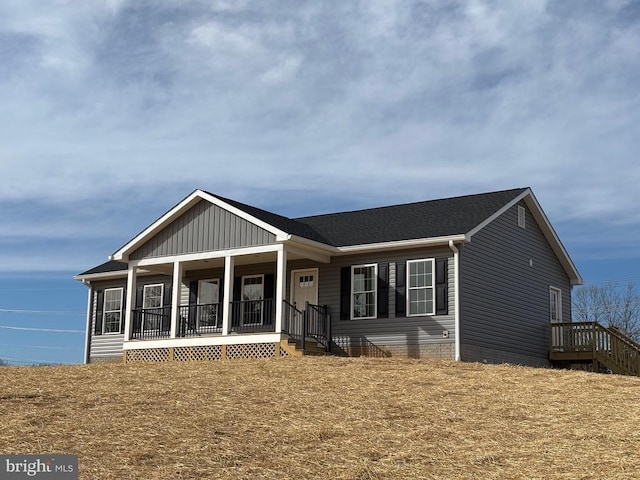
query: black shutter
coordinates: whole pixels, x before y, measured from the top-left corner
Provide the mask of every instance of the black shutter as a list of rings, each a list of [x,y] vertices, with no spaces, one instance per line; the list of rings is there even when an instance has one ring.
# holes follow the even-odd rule
[[[144,287],[139,285],[136,289],[135,308],[136,309],[142,309],[143,307],[143,293]]]
[[[406,262],[397,262],[396,265],[396,287],[395,291],[396,301],[396,317],[402,317],[406,316]]]
[[[189,284],[189,312],[187,322],[183,321],[186,319],[181,319],[179,331],[182,336],[186,335],[186,330],[195,330],[196,328],[197,307],[198,299],[198,291],[199,281],[191,281]]]
[[[161,330],[164,332],[169,332],[171,327],[171,316],[172,294],[172,283],[165,283],[164,287],[163,298],[163,307],[165,307],[162,317],[162,325]]]
[[[102,335],[103,310],[104,302],[104,290],[96,290],[96,312],[94,330],[94,335]]]
[[[235,277],[234,279],[233,292],[233,301],[241,301],[242,299],[241,291],[242,289],[242,281],[241,277]]]
[[[446,315],[448,312],[448,289],[447,274],[448,258],[444,258],[440,259],[436,259],[436,315]]]
[[[263,321],[265,325],[273,325],[274,304],[273,300],[275,296],[275,274],[266,274],[264,277],[264,289],[265,309],[264,314]]]
[[[347,266],[341,268],[340,299],[340,320],[350,320],[351,296],[351,267]]]
[[[389,263],[382,263],[378,265],[377,295],[377,318],[388,318],[389,314],[389,287],[388,283],[389,279]]]
[[[123,288],[122,301],[121,307],[120,328],[120,333],[123,334],[125,330],[126,307],[127,301],[127,292],[126,288]]]

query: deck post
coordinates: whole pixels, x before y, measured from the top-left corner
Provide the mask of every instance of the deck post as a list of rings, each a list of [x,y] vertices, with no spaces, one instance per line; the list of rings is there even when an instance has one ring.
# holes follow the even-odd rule
[[[286,283],[287,253],[283,245],[279,245],[277,253],[276,280],[276,291],[275,328],[275,333],[280,333],[282,330],[282,324],[283,310],[285,295]]]
[[[222,335],[228,335],[231,322],[231,306],[233,291],[234,269],[234,257],[230,256],[226,256],[225,259],[224,284],[223,309],[223,314]]]
[[[127,276],[127,292],[125,316],[124,341],[128,341],[131,339],[132,321],[133,310],[135,303],[137,272],[137,267],[133,266],[128,269]]]
[[[173,277],[171,321],[170,332],[170,338],[176,338],[177,326],[179,324],[180,310],[179,306],[180,302],[183,271],[183,264],[177,260],[173,265]]]

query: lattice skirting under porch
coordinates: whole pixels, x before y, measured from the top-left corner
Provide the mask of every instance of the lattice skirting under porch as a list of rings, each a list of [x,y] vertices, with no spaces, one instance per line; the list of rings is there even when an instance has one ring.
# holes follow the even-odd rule
[[[177,361],[181,362],[190,361],[206,361],[245,358],[262,358],[285,357],[291,355],[278,343],[258,343],[254,344],[218,345],[205,346],[177,347],[125,350],[123,356],[124,363],[147,362],[147,363]]]

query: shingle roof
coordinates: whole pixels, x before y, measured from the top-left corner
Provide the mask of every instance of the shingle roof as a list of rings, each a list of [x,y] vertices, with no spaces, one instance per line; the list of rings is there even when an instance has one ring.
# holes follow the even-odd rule
[[[309,226],[326,239],[328,244],[335,246],[345,246],[446,236],[467,233],[526,190],[526,187],[509,190],[405,204],[348,212],[297,218],[296,221]]]
[[[337,247],[417,239],[423,239],[468,233],[527,189],[525,188],[507,190],[397,205],[345,212],[303,217],[293,219],[210,193],[205,192],[234,207],[289,234]],[[93,274],[126,270],[128,264],[116,261],[110,261],[79,274],[80,276]]]
[[[78,275],[81,276],[95,274],[120,271],[125,271],[128,269],[128,265],[125,263],[111,260],[84,272]]]

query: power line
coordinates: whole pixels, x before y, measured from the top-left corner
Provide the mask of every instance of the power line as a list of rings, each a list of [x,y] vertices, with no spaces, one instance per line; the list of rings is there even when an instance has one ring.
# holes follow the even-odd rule
[[[18,330],[27,331],[41,331],[45,332],[64,333],[86,333],[85,330],[74,330],[52,329],[40,328],[22,327],[10,326],[0,325],[0,329]]]
[[[59,311],[36,310],[22,309],[16,309],[0,308],[0,313],[21,314],[30,314],[51,315],[70,316],[68,315],[80,316],[84,316],[87,314],[79,312]]]
[[[83,350],[83,348],[77,347],[52,346],[29,345],[4,344],[0,344],[0,346],[8,347],[23,348],[45,349],[64,350]]]

